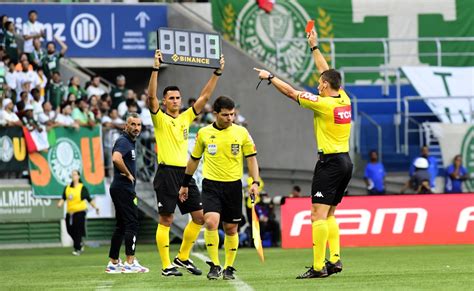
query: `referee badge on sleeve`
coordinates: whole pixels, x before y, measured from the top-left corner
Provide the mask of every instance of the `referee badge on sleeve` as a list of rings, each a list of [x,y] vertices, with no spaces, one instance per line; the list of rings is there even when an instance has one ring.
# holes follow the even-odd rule
[[[238,144],[231,144],[231,153],[234,155],[238,155],[240,151],[240,145]]]
[[[215,144],[208,144],[207,149],[209,154],[211,155],[215,155],[217,152],[217,145]]]

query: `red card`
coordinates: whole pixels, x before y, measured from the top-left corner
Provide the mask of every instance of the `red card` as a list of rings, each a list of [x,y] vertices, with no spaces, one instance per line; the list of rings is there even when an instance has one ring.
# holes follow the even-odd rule
[[[310,33],[314,26],[314,20],[308,20],[305,31],[307,32],[305,33]]]

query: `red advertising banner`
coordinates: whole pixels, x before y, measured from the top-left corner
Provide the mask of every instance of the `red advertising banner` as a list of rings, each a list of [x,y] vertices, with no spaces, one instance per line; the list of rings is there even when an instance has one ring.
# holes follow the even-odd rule
[[[340,227],[341,246],[388,246],[411,245],[450,244],[474,244],[474,194],[431,194],[427,195],[404,195],[345,197],[337,209],[335,215]],[[311,231],[311,198],[288,198],[281,209],[282,248],[308,248],[312,246]]]

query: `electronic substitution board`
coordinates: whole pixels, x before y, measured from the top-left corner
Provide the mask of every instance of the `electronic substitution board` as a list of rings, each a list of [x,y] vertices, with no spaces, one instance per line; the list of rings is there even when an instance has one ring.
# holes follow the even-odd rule
[[[169,64],[215,68],[220,68],[220,56],[222,53],[221,39],[219,34],[183,30],[179,29],[165,28],[161,28],[157,31],[158,35],[158,48],[162,54],[163,62]]]

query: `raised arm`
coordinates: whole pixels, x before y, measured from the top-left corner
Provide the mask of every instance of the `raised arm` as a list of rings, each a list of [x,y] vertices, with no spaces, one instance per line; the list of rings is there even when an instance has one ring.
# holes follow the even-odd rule
[[[316,30],[312,30],[311,32],[307,34],[308,42],[311,50],[315,65],[317,69],[320,74],[325,71],[329,69],[329,65],[324,57],[321,53],[318,47],[318,38]]]
[[[56,35],[54,37],[56,41],[57,41],[61,48],[60,53],[63,57],[68,49],[68,46]]]
[[[205,105],[209,100],[216,86],[218,80],[224,69],[225,61],[224,57],[225,56],[221,55],[220,62],[220,68],[215,70],[211,76],[211,77],[205,86],[202,90],[199,97],[194,104],[194,108],[197,114],[201,113]]]
[[[158,97],[157,99],[158,79],[158,73],[161,63],[162,59],[162,55],[160,51],[161,50],[156,50],[155,52],[153,68],[149,82],[148,89],[148,104],[149,110],[153,113],[157,113],[160,107]]]
[[[255,68],[253,69],[259,73],[259,78],[263,80],[268,80],[274,85],[276,89],[286,96],[297,102],[298,102],[298,98],[299,94],[303,91],[300,91],[295,89],[285,82],[274,76],[274,75],[267,71],[262,69]]]

